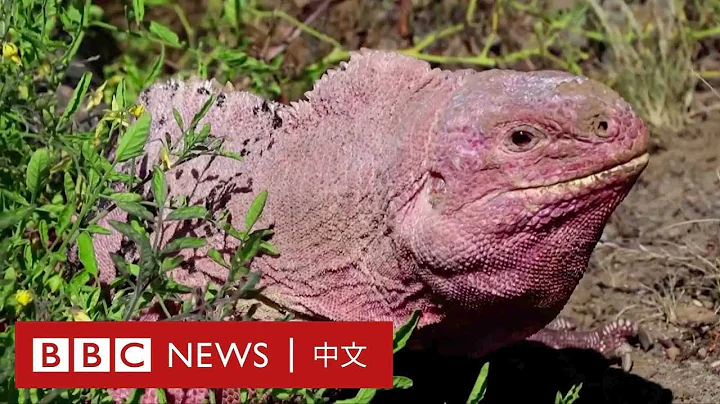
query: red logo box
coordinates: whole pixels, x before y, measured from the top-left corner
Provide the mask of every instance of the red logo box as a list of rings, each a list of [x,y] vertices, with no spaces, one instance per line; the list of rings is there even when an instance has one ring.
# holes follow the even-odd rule
[[[391,322],[131,322],[20,322],[16,324],[16,388],[222,388],[390,388],[392,384],[392,351],[393,329]]]

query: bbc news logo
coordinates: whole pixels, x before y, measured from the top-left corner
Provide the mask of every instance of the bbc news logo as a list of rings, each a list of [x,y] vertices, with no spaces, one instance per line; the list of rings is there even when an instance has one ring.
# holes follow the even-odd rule
[[[110,372],[111,354],[113,358],[113,371],[118,373],[125,372],[151,372],[151,338],[73,338],[73,345],[72,368],[74,372]],[[32,354],[33,372],[39,373],[50,372],[70,372],[70,338],[33,338],[32,343],[33,347]],[[111,339],[113,348],[111,353]]]
[[[21,388],[150,388],[160,386],[178,388],[388,388],[392,386],[392,348],[393,330],[391,322],[21,322],[16,324],[16,387]]]

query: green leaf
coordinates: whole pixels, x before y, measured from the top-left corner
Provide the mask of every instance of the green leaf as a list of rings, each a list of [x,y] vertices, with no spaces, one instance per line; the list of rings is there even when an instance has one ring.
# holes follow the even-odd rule
[[[67,66],[72,59],[76,54],[84,37],[86,31],[87,19],[92,1],[93,0],[85,0],[85,3],[79,18],[79,22],[77,25],[77,29],[75,33],[72,37],[73,39],[69,47],[67,47],[66,51],[63,55],[61,60],[63,65]]]
[[[15,225],[23,220],[27,216],[33,211],[32,207],[23,207],[17,209],[6,211],[0,213],[0,230],[2,230]]]
[[[165,57],[165,46],[163,43],[161,46],[161,52],[156,60],[153,65],[150,72],[145,80],[143,87],[147,87],[152,84],[155,80],[161,73],[164,65]]]
[[[210,213],[204,207],[200,206],[187,206],[176,209],[167,216],[166,220],[182,220],[203,219],[207,217]]]
[[[90,233],[96,234],[107,235],[112,235],[111,231],[101,226],[92,224],[94,225],[89,225],[86,230]]]
[[[56,227],[56,233],[60,234],[66,230],[67,226],[69,226],[72,221],[72,217],[75,212],[75,204],[67,204],[61,213],[60,211],[58,224]]]
[[[167,197],[168,191],[168,187],[165,175],[163,171],[157,166],[155,166],[153,171],[152,186],[153,193],[157,206],[161,208],[164,207]]]
[[[64,172],[64,187],[67,203],[74,203],[75,198],[76,194],[75,189],[76,187],[73,179],[69,172]]]
[[[111,106],[113,111],[122,111],[127,107],[126,85],[125,78],[122,78],[118,83]]]
[[[63,279],[62,278],[59,274],[55,274],[49,278],[45,281],[45,285],[49,288],[52,293],[56,292],[60,288],[63,283]]]
[[[157,292],[172,293],[190,293],[193,289],[185,285],[179,284],[171,280],[167,280],[160,286],[156,290]]]
[[[244,275],[247,271],[246,265],[256,256],[262,242],[262,235],[255,233],[253,233],[249,239],[242,244],[241,248],[237,249],[231,259],[231,279],[234,280],[238,279],[240,275]]]
[[[0,192],[3,195],[7,198],[17,203],[25,206],[29,206],[30,205],[28,201],[22,196],[16,193],[8,191],[9,190],[2,189]]]
[[[265,205],[268,194],[267,190],[260,193],[253,202],[249,210],[246,215],[246,231],[250,231],[255,224],[262,213]]]
[[[242,297],[247,296],[247,293],[256,290],[256,287],[260,279],[260,272],[250,272],[247,277],[245,281],[237,292],[238,296]]]
[[[167,27],[161,24],[154,21],[150,22],[149,30],[156,36],[160,39],[164,41],[168,44],[176,47],[181,45],[180,44],[178,37],[174,32]]]
[[[173,108],[173,115],[176,122],[180,130],[183,131],[185,130],[184,126],[184,122],[179,112],[176,108]]]
[[[264,253],[272,256],[276,256],[280,255],[280,253],[278,249],[272,244],[269,242],[265,241],[260,244],[260,250]]]
[[[120,192],[118,193],[114,193],[108,196],[108,198],[114,201],[119,202],[139,202],[143,200],[142,196],[136,193],[126,192]]]
[[[407,389],[413,386],[413,382],[410,378],[402,376],[394,376],[393,379],[393,388],[396,389]]]
[[[177,257],[169,257],[164,259],[161,264],[161,270],[166,271],[171,270],[178,267],[184,261],[184,257],[180,256],[175,256]]]
[[[151,114],[147,111],[135,121],[119,139],[115,159],[117,163],[123,162],[142,155],[149,135],[151,119]]]
[[[140,26],[145,14],[145,8],[144,1],[142,0],[133,0],[133,8],[135,19],[137,25]]]
[[[243,157],[239,154],[225,149],[221,149],[220,151],[220,155],[224,157],[230,158],[240,162],[244,161]]]
[[[46,178],[46,174],[50,167],[50,153],[48,149],[42,148],[35,151],[31,157],[26,170],[26,184],[29,190],[35,195],[39,192],[41,185]]]
[[[203,142],[209,137],[211,130],[211,125],[208,123],[204,123],[203,127],[198,135],[198,142],[202,143]]]
[[[195,114],[191,123],[190,127],[194,130],[199,122],[206,114],[209,109],[213,104],[215,99],[215,95],[211,95],[208,100],[205,101],[199,112]],[[209,125],[208,127],[208,134],[209,132]]]
[[[128,264],[127,267],[128,272],[134,276],[136,276],[136,278],[139,274],[140,268],[138,265],[132,264]]]
[[[182,237],[173,240],[166,245],[161,254],[166,254],[184,249],[189,248],[195,249],[203,247],[207,244],[207,241],[204,239],[192,237]]]
[[[377,393],[377,389],[364,388],[359,390],[355,397],[348,399],[335,401],[336,404],[366,404],[370,403]]]
[[[74,91],[72,96],[66,108],[63,113],[62,117],[60,121],[62,123],[66,122],[70,117],[79,107],[85,94],[86,94],[90,84],[91,83],[92,73],[86,71],[82,76],[77,86]]]
[[[38,225],[38,230],[40,234],[41,241],[44,245],[48,245],[49,241],[48,225],[46,221],[45,220],[41,220]]]
[[[38,207],[38,211],[42,211],[50,213],[55,216],[57,216],[61,215],[64,210],[65,210],[67,205],[47,204]]]
[[[566,395],[564,396],[558,391],[556,395],[555,404],[572,404],[579,399],[579,393],[582,388],[583,384],[582,382],[577,385],[573,385]]]
[[[78,253],[80,261],[83,265],[86,270],[92,275],[97,275],[98,271],[96,258],[93,243],[92,238],[89,233],[83,232],[79,234],[77,239],[78,249]]]
[[[228,0],[223,2],[224,4],[224,11],[223,16],[231,23],[233,27],[237,27],[238,23],[240,10],[243,7],[239,4],[241,0]]]
[[[247,233],[238,231],[233,227],[231,223],[225,221],[221,223],[221,228],[229,235],[239,241],[245,241],[247,238]]]
[[[81,12],[74,6],[70,5],[65,11],[61,18],[68,19],[63,23],[70,25],[76,25],[80,23],[82,19]]]
[[[146,220],[153,220],[154,217],[151,212],[142,205],[138,203],[130,202],[116,202],[117,207],[130,214]]]
[[[404,348],[412,333],[416,327],[419,321],[421,314],[420,310],[415,310],[407,322],[402,325],[394,332],[393,341],[393,354]]]
[[[220,265],[227,268],[229,266],[228,265],[225,261],[222,255],[218,250],[214,249],[210,249],[207,254],[207,256]]]
[[[68,282],[67,289],[68,287],[68,292],[71,296],[80,292],[82,287],[88,283],[91,278],[90,273],[86,270],[81,270],[74,275],[72,279]]]
[[[467,404],[475,404],[480,402],[484,398],[487,388],[487,376],[489,369],[489,363],[485,363],[481,369],[479,374],[468,398]]]
[[[248,59],[248,55],[244,52],[237,50],[233,50],[225,48],[227,49],[222,49],[218,52],[217,57],[221,61],[226,64],[229,69],[237,69],[243,67],[243,65]]]

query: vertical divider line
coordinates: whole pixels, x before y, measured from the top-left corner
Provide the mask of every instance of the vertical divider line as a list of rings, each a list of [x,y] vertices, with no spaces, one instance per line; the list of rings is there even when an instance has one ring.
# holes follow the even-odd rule
[[[294,346],[293,344],[294,340],[291,336],[289,339],[289,373],[294,373]]]

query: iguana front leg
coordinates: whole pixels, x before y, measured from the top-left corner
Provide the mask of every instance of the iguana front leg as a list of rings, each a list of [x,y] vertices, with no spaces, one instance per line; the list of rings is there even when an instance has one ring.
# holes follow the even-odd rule
[[[606,324],[601,328],[591,331],[583,331],[575,330],[575,325],[568,319],[564,317],[558,317],[549,324],[526,340],[540,342],[556,349],[571,348],[592,349],[610,358],[621,357],[623,369],[628,370],[631,366],[628,349],[628,340],[638,336],[643,332],[636,323],[624,319],[620,319]]]

